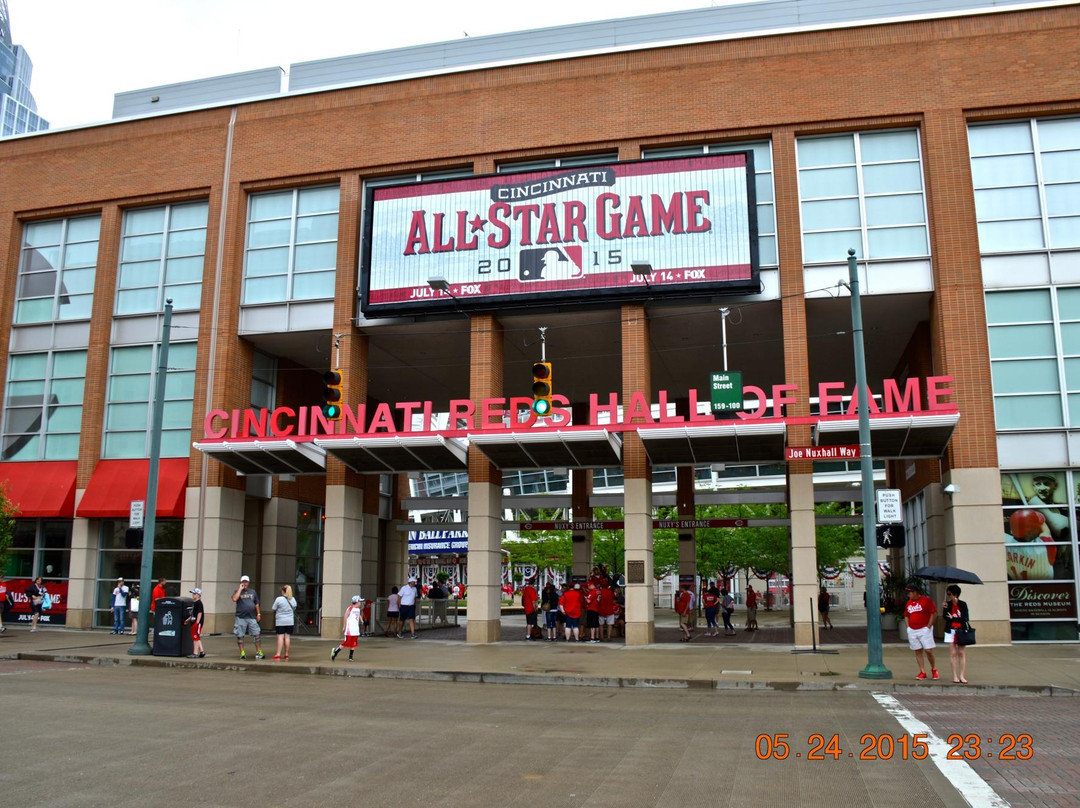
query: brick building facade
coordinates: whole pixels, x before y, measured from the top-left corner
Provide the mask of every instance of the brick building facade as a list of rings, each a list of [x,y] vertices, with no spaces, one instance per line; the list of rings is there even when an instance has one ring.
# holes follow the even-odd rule
[[[408,463],[364,473],[331,453],[321,474],[241,476],[217,454],[176,448],[203,440],[207,412],[313,404],[324,369],[342,368],[348,402],[481,399],[521,394],[533,355],[520,347],[538,326],[551,326],[548,347],[571,405],[582,405],[590,393],[686,391],[715,371],[719,304],[739,308],[746,326],[731,344],[734,365],[755,385],[795,384],[806,392],[826,381],[852,381],[845,252],[835,245],[860,246],[871,391],[888,378],[948,376],[959,421],[939,451],[889,457],[889,486],[902,489],[912,544],[907,563],[947,563],[977,571],[987,585],[966,594],[985,641],[1076,638],[1076,459],[1071,421],[1070,291],[1080,280],[1080,110],[1072,54],[1080,31],[1080,7],[1073,3],[1036,3],[647,46],[384,79],[0,141],[2,293],[0,361],[4,454],[0,469],[23,508],[15,574],[66,581],[68,626],[102,625],[108,582],[133,563],[123,539],[130,491],[115,480],[146,478],[148,453],[138,431],[123,426],[150,398],[121,391],[150,379],[164,296],[178,296],[171,340],[191,362],[173,393],[164,458],[181,472],[157,515],[167,531],[162,572],[183,592],[197,583],[206,594],[209,630],[229,630],[233,581],[250,572],[266,597],[320,569],[304,607],[332,633],[352,590],[383,596],[409,566],[400,522],[405,518]],[[381,183],[706,153],[752,150],[757,171],[761,290],[755,294],[505,309],[366,319],[358,301],[367,186]],[[468,448],[469,642],[497,641],[503,470],[473,444]],[[787,468],[797,644],[809,644],[814,617],[797,605],[816,593],[813,462],[793,460]],[[650,475],[657,461],[634,430],[622,435],[627,560],[652,568]],[[1011,571],[1002,536],[1015,512],[1034,510],[1042,518],[1051,571],[1026,577]],[[652,575],[627,586],[628,643],[653,640]],[[787,408],[786,445],[812,445],[816,412],[808,395]],[[1057,599],[1056,611],[1036,613],[1012,584],[1037,580]],[[265,291],[279,275],[262,248],[289,250],[280,293]],[[152,261],[159,261],[161,279],[142,286],[131,280]],[[1055,481],[1050,502],[1032,489],[1041,472]],[[1021,347],[1044,331],[1048,349]],[[718,456],[700,462],[738,464],[738,457]],[[263,401],[252,389],[264,368]],[[1012,216],[1031,196],[1033,213]]]

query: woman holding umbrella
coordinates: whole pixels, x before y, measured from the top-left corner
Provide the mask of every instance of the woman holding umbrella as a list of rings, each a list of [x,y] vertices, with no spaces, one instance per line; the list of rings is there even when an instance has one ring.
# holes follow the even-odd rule
[[[965,677],[966,669],[966,646],[957,643],[957,632],[968,625],[969,611],[966,602],[959,599],[961,592],[960,586],[951,583],[946,590],[946,599],[943,605],[943,616],[945,623],[944,641],[950,647],[950,659],[954,683],[968,683]]]

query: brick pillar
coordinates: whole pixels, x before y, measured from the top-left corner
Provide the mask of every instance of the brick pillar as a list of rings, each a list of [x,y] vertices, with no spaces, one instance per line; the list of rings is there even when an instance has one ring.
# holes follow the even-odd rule
[[[573,521],[591,521],[593,513],[589,505],[589,495],[591,487],[591,471],[584,469],[574,469],[571,473],[571,509]],[[575,530],[572,534],[572,576],[589,575],[593,562],[593,530]]]
[[[469,460],[468,532],[469,538],[468,563],[469,574],[466,641],[471,644],[499,641],[501,634],[501,571],[502,501],[501,474],[474,445],[469,445]],[[493,314],[472,316],[470,350],[470,397],[479,408],[480,399],[501,396],[503,388],[503,328]]]
[[[808,416],[810,389],[807,323],[794,134],[790,129],[776,133],[773,141],[777,228],[786,384],[795,384],[802,393],[784,414],[790,416]],[[793,461],[788,463],[788,507],[791,526],[792,612],[796,647],[811,646],[813,639],[817,585],[816,532],[814,513],[813,461]],[[809,424],[788,426],[788,445],[807,446],[812,444]]]
[[[935,290],[931,305],[931,338],[935,373],[954,377],[952,398],[962,414],[943,460],[942,485],[954,484],[958,492],[951,497],[939,496],[936,488],[927,501],[944,505],[944,562],[978,573],[985,585],[963,589],[983,642],[1011,643],[1002,523],[1001,481],[996,450],[995,422],[976,217],[972,195],[966,120],[961,109],[927,111],[924,121],[922,146],[928,186],[927,190]],[[931,596],[944,596],[941,587]]]
[[[102,209],[97,262],[95,271],[94,300],[87,344],[86,379],[108,379],[111,330],[117,278],[122,213],[117,205],[107,205]],[[73,521],[71,552],[69,563],[67,625],[76,628],[90,628],[93,624],[93,613],[96,603],[100,540],[100,523],[76,517]],[[85,385],[76,484],[76,510],[101,455],[107,393],[107,383]],[[2,365],[6,373],[7,361]]]
[[[624,503],[625,513],[624,541],[627,570],[625,596],[626,645],[646,645],[654,642],[654,560],[652,522],[651,468],[641,439],[635,431],[623,432]],[[649,345],[649,326],[644,303],[626,304],[621,309],[622,374],[623,378],[622,402],[625,407],[634,392],[644,393],[648,399],[651,392],[651,377]]]
[[[682,519],[693,519],[696,515],[694,484],[694,466],[677,466],[676,471],[676,482],[677,516]],[[697,571],[696,556],[696,531],[692,529],[678,531],[678,572],[680,576],[687,575],[696,575]]]

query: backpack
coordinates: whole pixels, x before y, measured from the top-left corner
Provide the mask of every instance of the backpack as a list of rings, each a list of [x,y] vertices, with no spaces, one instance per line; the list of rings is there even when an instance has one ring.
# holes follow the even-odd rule
[[[46,611],[52,609],[53,603],[51,596],[47,593],[44,593],[42,598],[41,607],[42,611]]]

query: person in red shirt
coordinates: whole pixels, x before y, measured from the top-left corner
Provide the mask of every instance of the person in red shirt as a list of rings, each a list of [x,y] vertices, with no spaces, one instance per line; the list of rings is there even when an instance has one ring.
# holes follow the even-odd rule
[[[714,586],[710,586],[704,590],[702,597],[702,603],[707,624],[705,635],[706,637],[719,635],[718,626],[716,620],[720,604],[720,597],[719,590]]]
[[[156,608],[156,602],[161,598],[166,597],[166,590],[165,586],[166,582],[166,578],[162,577],[157,580],[157,585],[152,589],[151,612],[155,612]]]
[[[584,604],[584,596],[582,592],[580,583],[575,583],[573,588],[565,590],[559,601],[559,609],[564,616],[565,638],[568,643],[572,634],[575,642],[580,642],[580,621]]]
[[[590,581],[588,585],[588,590],[585,603],[586,613],[586,624],[589,631],[589,643],[599,643],[600,624],[599,605],[599,585]]]
[[[601,641],[611,641],[615,619],[616,604],[614,592],[610,586],[604,585],[598,591],[598,611],[601,630]]]
[[[906,587],[908,600],[904,608],[904,615],[908,626],[909,648],[915,652],[919,672],[916,678],[924,681],[927,677],[924,665],[924,653],[930,664],[932,679],[936,680],[940,678],[936,665],[934,653],[933,622],[937,613],[936,604],[929,598],[922,594],[918,586],[912,584]]]
[[[692,638],[692,629],[690,621],[690,616],[693,598],[686,584],[682,585],[676,594],[674,605],[679,621],[679,627],[683,633],[682,642],[689,642]]]
[[[758,594],[749,583],[745,597],[745,601],[747,612],[747,621],[745,631],[754,631],[758,630],[757,616],[758,600]]]
[[[526,620],[526,639],[530,641],[534,639],[532,632],[537,626],[537,621],[538,617],[537,610],[538,593],[530,580],[525,583],[521,593],[521,598]]]

